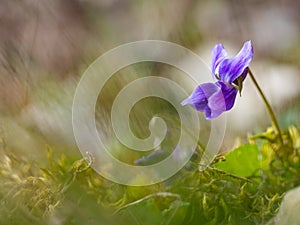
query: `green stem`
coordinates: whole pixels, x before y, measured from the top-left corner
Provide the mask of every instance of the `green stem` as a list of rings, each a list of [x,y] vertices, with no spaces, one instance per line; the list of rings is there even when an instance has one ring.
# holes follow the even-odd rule
[[[270,104],[266,98],[264,94],[256,80],[252,72],[248,66],[248,70],[250,77],[252,80],[254,84],[262,98],[265,104],[272,121],[274,127],[279,137],[281,144],[283,144],[282,134],[278,123],[276,117]]]
[[[208,168],[219,173],[233,178],[238,179],[245,182],[251,183],[256,185],[258,184],[254,181],[247,178],[242,177],[226,172],[215,167],[213,167],[209,166]]]
[[[181,196],[177,194],[168,192],[157,192],[159,193],[154,193],[146,196],[133,202],[127,204],[117,209],[113,214],[114,215],[120,212],[120,211],[125,209],[129,207],[140,203],[151,198],[156,197],[174,197],[178,199],[179,200],[181,200]]]

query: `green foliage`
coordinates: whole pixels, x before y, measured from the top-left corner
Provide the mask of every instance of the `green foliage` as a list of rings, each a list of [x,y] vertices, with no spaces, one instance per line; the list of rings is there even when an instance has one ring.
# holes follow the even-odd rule
[[[261,164],[260,155],[257,145],[251,145],[247,144],[242,146],[241,146],[230,152],[226,155],[226,161],[221,161],[215,164],[214,167],[215,167],[222,170],[239,176],[246,177],[253,175],[256,171],[260,169]]]
[[[250,144],[243,145],[224,155],[225,160],[217,162],[203,171],[198,171],[198,163],[200,159],[200,154],[196,154],[188,165],[177,174],[163,183],[145,187],[128,187],[110,182],[98,175],[90,168],[91,158],[75,160],[70,156],[57,156],[48,147],[48,165],[41,168],[35,163],[28,161],[28,158],[16,157],[5,149],[1,150],[0,179],[0,224],[103,224],[107,225],[114,224],[124,225],[129,224],[168,224],[172,225],[187,224],[264,224],[277,213],[283,196],[286,191],[300,184],[300,139],[299,130],[295,127],[291,127],[283,134],[284,144],[280,143],[273,129],[268,129],[265,133],[249,137]]]

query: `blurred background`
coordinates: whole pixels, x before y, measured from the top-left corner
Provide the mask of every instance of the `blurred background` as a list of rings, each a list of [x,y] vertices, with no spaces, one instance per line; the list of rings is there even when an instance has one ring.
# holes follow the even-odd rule
[[[264,1],[216,0],[211,1],[193,0],[168,1],[164,0],[141,1],[131,0],[0,0],[0,184],[0,224],[112,224],[103,219],[118,207],[152,193],[169,190],[172,185],[176,188],[176,181],[185,182],[185,174],[180,173],[164,183],[140,189],[116,184],[103,179],[91,170],[81,174],[86,168],[75,142],[72,127],[72,103],[77,84],[87,67],[98,57],[113,48],[129,42],[148,39],[162,40],[176,43],[190,49],[202,58],[206,64],[210,64],[211,50],[216,43],[223,43],[230,56],[234,56],[248,39],[252,40],[255,54],[251,64],[251,68],[274,109],[282,129],[292,124],[299,126],[300,122],[300,1],[292,0],[268,0]],[[143,161],[142,155],[132,151],[131,155],[115,138],[111,127],[110,112],[114,99],[123,87],[138,78],[148,76],[158,76],[170,78],[191,93],[197,84],[187,81],[184,73],[173,67],[159,63],[150,63],[147,62],[129,66],[117,72],[106,84],[98,98],[96,116],[98,132],[107,142],[112,154],[124,162],[144,165],[151,162],[151,158]],[[221,150],[229,151],[236,145],[247,141],[247,135],[265,131],[271,122],[261,98],[248,77],[244,83],[243,96],[237,98],[234,108],[227,113],[227,122],[226,133]],[[180,132],[178,125],[178,114],[171,104],[161,99],[147,97],[134,106],[130,115],[132,129],[139,138],[146,138],[149,134],[148,123],[155,114],[167,119],[168,131],[166,140],[162,144],[163,151],[175,148]],[[151,208],[146,210],[133,207],[129,215],[115,218],[118,224],[133,224],[134,214],[144,221],[156,219],[152,211],[161,209]],[[210,124],[200,112],[201,128],[200,141],[206,144],[210,130]],[[177,191],[183,196],[189,196],[190,189],[184,189],[180,183]],[[211,80],[210,74],[205,71],[199,71],[199,76],[206,80]],[[168,200],[163,206],[161,210],[175,207]],[[189,59],[183,59],[181,63],[190,64]],[[232,196],[241,190],[239,186],[233,185],[237,190]],[[41,222],[41,218],[46,218],[47,223]],[[166,157],[158,151],[158,157]],[[188,165],[186,171],[193,171]],[[184,219],[181,215],[178,224]],[[222,189],[225,183],[219,183]],[[217,200],[213,199],[213,207]]]
[[[71,114],[73,95],[80,78],[85,70],[97,57],[120,44],[145,39],[154,39],[174,42],[190,49],[197,54],[208,64],[210,63],[210,51],[216,43],[223,43],[230,55],[234,56],[245,41],[251,39],[254,47],[255,56],[251,64],[252,69],[275,110],[282,128],[292,123],[299,125],[300,93],[300,28],[300,2],[295,0],[243,1],[232,0],[220,1],[206,1],[190,0],[174,1],[100,0],[28,0],[24,1],[14,0],[1,0],[0,5],[0,122],[1,134],[8,149],[13,152],[27,156],[34,160],[45,157],[45,144],[60,152],[80,156],[74,140],[71,121]],[[242,96],[237,98],[235,107],[227,113],[228,119],[226,135],[222,149],[227,150],[231,149],[237,141],[244,141],[248,133],[265,130],[271,123],[261,99],[250,80],[246,79]],[[97,116],[99,133],[109,136],[109,111],[114,98],[124,85],[140,76],[168,74],[180,83],[179,71],[164,65],[145,64],[130,67],[123,70],[111,79],[107,89],[99,98],[103,100],[102,108],[103,112],[98,112]],[[172,115],[174,110],[168,103],[145,100],[137,111],[143,109],[147,118],[138,118],[139,123],[134,123],[138,132],[143,132],[144,124],[148,124],[150,116],[161,110]],[[195,85],[185,85],[189,94]]]

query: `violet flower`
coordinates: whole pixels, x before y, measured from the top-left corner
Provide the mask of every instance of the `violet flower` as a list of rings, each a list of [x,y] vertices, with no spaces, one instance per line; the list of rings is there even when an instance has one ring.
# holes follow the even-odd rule
[[[211,53],[212,55],[211,69],[213,75],[218,81],[214,83],[208,83],[200,84],[193,92],[190,96],[181,103],[183,105],[189,104],[197,110],[205,113],[206,119],[212,119],[217,117],[226,111],[230,110],[233,106],[236,98],[237,92],[241,93],[242,87],[242,83],[246,76],[248,72],[248,67],[253,57],[253,49],[251,41],[246,41],[243,46],[239,53],[233,58],[226,58],[227,53],[222,44],[218,44],[213,48]]]

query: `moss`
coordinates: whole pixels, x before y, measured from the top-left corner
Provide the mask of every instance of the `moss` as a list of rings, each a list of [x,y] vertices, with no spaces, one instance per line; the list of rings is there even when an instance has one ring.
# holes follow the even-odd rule
[[[235,173],[234,167],[229,171],[214,168],[214,165],[203,171],[198,171],[199,153],[195,155],[186,167],[170,179],[162,183],[145,187],[128,187],[113,183],[103,178],[90,168],[91,161],[83,159],[74,160],[69,156],[54,156],[51,149],[47,148],[49,162],[47,168],[39,168],[39,164],[33,163],[28,159],[17,157],[4,149],[1,153],[0,176],[0,224],[99,224],[99,220],[106,224],[157,224],[159,220],[163,224],[263,224],[276,214],[279,208],[282,198],[286,191],[300,184],[299,142],[300,144],[299,130],[292,126],[284,134],[284,146],[280,145],[270,129],[264,133],[250,137],[250,145],[245,145],[230,153],[231,157],[225,155],[225,162],[230,166],[230,159],[235,152],[241,157],[241,149],[247,152],[247,148],[257,146],[260,162],[258,170],[252,169],[253,173],[247,177],[241,177]],[[216,161],[216,165],[224,161]],[[253,156],[248,160],[254,160]],[[237,167],[236,163],[231,166]]]

